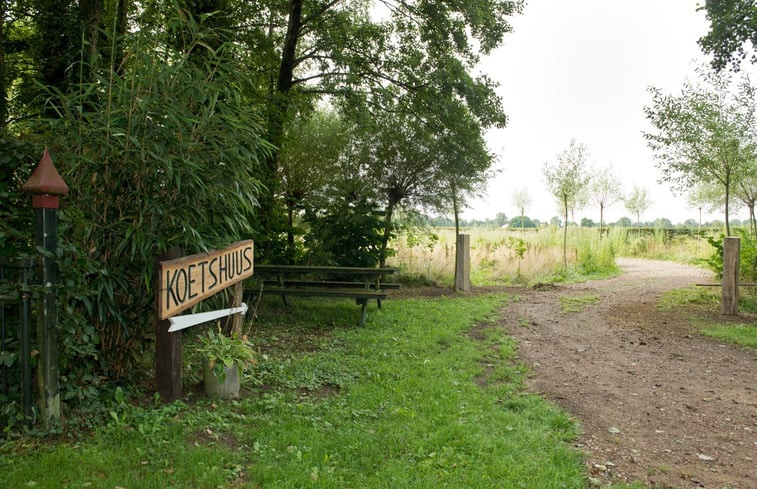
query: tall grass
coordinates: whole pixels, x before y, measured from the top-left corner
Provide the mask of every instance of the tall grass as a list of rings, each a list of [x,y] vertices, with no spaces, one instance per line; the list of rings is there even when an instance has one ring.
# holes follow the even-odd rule
[[[616,271],[615,258],[621,256],[640,257],[693,263],[711,253],[712,249],[705,239],[668,233],[663,230],[643,233],[630,228],[612,228],[601,237],[597,228],[575,228],[569,230],[567,251],[568,271],[564,273],[562,269],[562,230],[556,227],[520,230],[485,228],[469,228],[462,232],[471,235],[471,279],[475,285],[506,285],[556,281],[609,274]],[[398,236],[392,244],[397,253],[388,263],[400,269],[405,280],[428,284],[447,285],[453,283],[455,248],[454,230],[450,228],[434,228],[421,235],[417,231]]]

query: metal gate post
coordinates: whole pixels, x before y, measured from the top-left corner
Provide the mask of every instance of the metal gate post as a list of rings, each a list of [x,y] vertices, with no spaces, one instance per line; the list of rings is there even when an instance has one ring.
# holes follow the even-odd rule
[[[30,177],[22,188],[26,192],[32,194],[32,203],[36,213],[36,239],[38,247],[42,249],[42,304],[38,316],[37,338],[39,349],[38,373],[41,417],[47,427],[52,420],[60,419],[60,396],[58,382],[58,370],[56,285],[57,265],[55,257],[56,247],[57,210],[59,206],[59,196],[64,195],[68,192],[68,187],[62,179],[55,168],[46,147],[42,158]]]
[[[31,387],[31,357],[30,338],[31,296],[29,288],[29,284],[31,280],[30,276],[33,269],[33,264],[31,261],[23,264],[22,272],[21,291],[21,317],[20,340],[21,357],[22,379],[22,403],[24,414],[27,420],[31,420],[32,413],[31,406],[31,400],[32,396]]]

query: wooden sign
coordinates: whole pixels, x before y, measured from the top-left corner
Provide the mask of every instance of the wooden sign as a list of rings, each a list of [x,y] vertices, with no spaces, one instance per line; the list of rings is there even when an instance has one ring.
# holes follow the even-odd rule
[[[253,275],[253,241],[248,240],[236,243],[222,250],[216,250],[171,260],[160,262],[158,268],[157,310],[159,319],[166,319],[191,307],[206,298]]]

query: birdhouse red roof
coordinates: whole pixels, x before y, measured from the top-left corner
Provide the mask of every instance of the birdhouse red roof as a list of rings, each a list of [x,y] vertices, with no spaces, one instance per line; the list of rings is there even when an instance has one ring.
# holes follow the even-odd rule
[[[22,187],[22,191],[33,194],[64,195],[70,190],[57,171],[47,148],[45,148],[42,158],[30,177]]]

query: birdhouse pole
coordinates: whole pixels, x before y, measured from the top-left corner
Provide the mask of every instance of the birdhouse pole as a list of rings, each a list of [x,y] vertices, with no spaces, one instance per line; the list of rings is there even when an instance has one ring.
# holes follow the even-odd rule
[[[41,308],[38,313],[37,338],[39,351],[38,368],[38,376],[41,418],[47,427],[52,420],[60,419],[60,399],[58,379],[57,323],[58,317],[56,305],[56,287],[57,265],[56,259],[57,211],[59,207],[59,197],[66,194],[69,189],[54,167],[51,157],[46,147],[39,163],[28,180],[22,187],[23,191],[32,194],[32,205],[35,210],[36,218],[35,232],[37,245],[43,252],[40,259],[41,281],[43,288]]]

